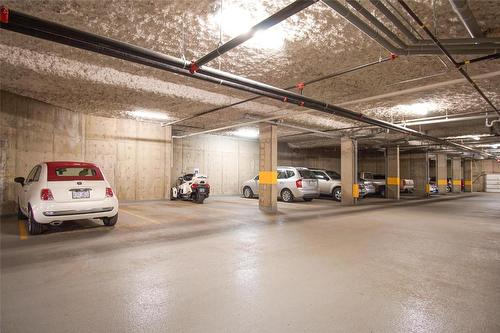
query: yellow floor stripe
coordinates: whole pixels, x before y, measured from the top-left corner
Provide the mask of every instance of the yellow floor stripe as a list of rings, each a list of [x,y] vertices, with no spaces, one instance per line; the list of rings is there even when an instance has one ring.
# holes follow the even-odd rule
[[[120,208],[119,212],[123,212],[127,214],[141,219],[152,223],[155,224],[160,224],[160,221],[155,220],[150,218],[139,215],[123,209],[124,208]]]
[[[29,237],[28,236],[25,224],[23,220],[18,220],[18,222],[19,236],[20,240],[25,240]]]

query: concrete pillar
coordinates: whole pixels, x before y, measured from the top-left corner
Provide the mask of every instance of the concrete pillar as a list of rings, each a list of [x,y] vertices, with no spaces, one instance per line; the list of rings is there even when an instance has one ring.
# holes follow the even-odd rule
[[[473,192],[473,180],[472,169],[473,171],[472,159],[465,159],[464,162],[464,166],[463,170],[464,174],[464,191],[467,192]]]
[[[341,137],[341,162],[342,198],[341,203],[344,205],[354,205],[359,197],[359,189],[357,185],[357,142],[351,138],[345,137]]]
[[[170,190],[172,186],[172,180],[173,158],[173,151],[172,126],[165,126],[165,161],[164,180],[165,188],[164,199],[170,199]]]
[[[460,193],[461,191],[461,183],[462,175],[461,158],[459,157],[454,157],[452,160],[452,192],[455,193]]]
[[[395,147],[386,149],[386,198],[400,200],[400,165],[399,150],[399,146]]]
[[[446,194],[447,184],[447,155],[443,153],[437,153],[436,156],[436,181],[438,188],[440,194]]]
[[[414,180],[415,190],[414,192],[416,196],[423,196],[427,197],[429,194],[429,157],[428,152],[423,152],[421,153],[412,153],[410,163],[410,178]]]
[[[277,199],[278,195],[277,190],[277,126],[275,125],[265,123],[261,123],[259,128],[260,132],[260,149],[259,172],[259,207],[263,212],[273,213],[277,212]]]

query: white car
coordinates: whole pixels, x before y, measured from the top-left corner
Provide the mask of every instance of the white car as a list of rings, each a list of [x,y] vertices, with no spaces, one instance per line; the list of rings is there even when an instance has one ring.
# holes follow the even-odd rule
[[[46,162],[35,166],[26,178],[22,177],[15,178],[15,182],[22,184],[18,194],[18,218],[28,217],[28,230],[30,234],[41,234],[43,224],[60,225],[63,221],[95,218],[102,219],[105,225],[112,226],[116,224],[118,217],[118,201],[110,185],[99,168],[96,164],[79,162]]]

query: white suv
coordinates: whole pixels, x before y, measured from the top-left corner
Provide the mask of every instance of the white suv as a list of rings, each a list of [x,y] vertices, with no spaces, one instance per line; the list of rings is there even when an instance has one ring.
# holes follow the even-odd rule
[[[97,218],[102,219],[105,225],[111,226],[116,224],[118,216],[118,201],[111,187],[99,168],[95,164],[79,162],[46,162],[35,166],[26,178],[22,177],[15,178],[15,182],[20,183],[21,187],[18,194],[18,218],[28,217],[28,230],[30,234],[40,234],[42,230],[42,224],[60,225],[62,221]]]

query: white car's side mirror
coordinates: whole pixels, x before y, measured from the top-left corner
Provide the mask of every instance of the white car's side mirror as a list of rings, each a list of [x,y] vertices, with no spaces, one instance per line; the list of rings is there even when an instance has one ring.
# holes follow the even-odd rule
[[[17,177],[13,180],[17,183],[21,184],[21,186],[24,186],[25,178],[23,177]]]

